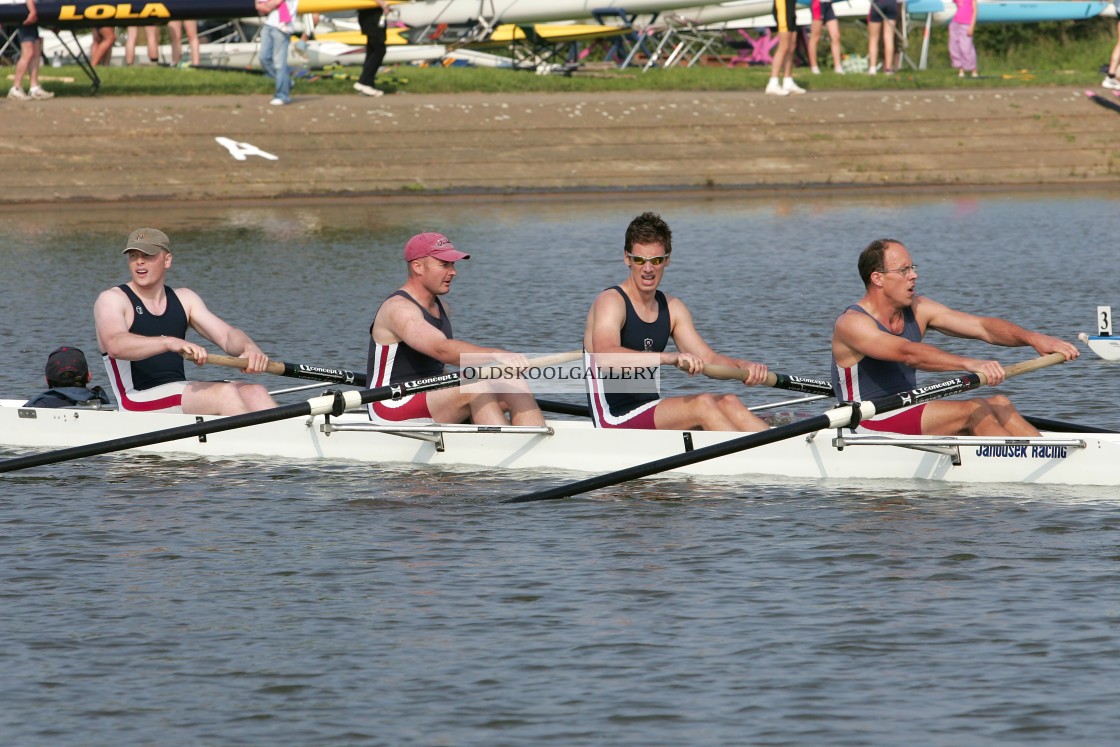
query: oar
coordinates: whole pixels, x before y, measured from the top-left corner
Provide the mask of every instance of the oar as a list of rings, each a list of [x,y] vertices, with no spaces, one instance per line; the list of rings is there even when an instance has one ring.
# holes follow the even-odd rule
[[[816,395],[833,396],[834,391],[830,383],[821,380],[785,374],[770,372],[764,384],[776,388]],[[591,417],[589,406],[537,398],[537,402],[542,411],[581,417]],[[703,374],[716,380],[744,380],[747,374],[744,370],[733,367],[714,365],[705,365]]]
[[[834,395],[833,386],[828,382],[821,380],[779,373],[769,372],[763,384],[771,387],[811,394]],[[702,373],[709,378],[720,380],[746,380],[747,372],[740,368],[710,364],[705,364]],[[687,366],[678,366],[685,370]]]
[[[1038,429],[1054,432],[1075,433],[1117,433],[1117,431],[1098,427],[1039,417],[1028,416],[1024,416],[1025,421]]]
[[[302,364],[296,364],[270,360],[265,369],[267,373],[288,377],[309,380],[352,385],[363,387],[367,384],[365,375],[341,369]],[[243,370],[250,364],[247,359],[215,354],[208,354],[206,363]]]
[[[362,387],[367,386],[366,375],[342,369],[311,365],[290,363],[270,360],[265,369],[267,373],[282,376],[307,380],[346,384]],[[529,361],[531,367],[542,368],[576,360],[582,356],[582,351],[570,351],[541,357]],[[215,354],[209,354],[206,363],[243,370],[249,365],[248,359]]]
[[[460,376],[458,372],[398,383],[371,389],[353,390],[313,398],[305,401],[240,415],[231,416],[74,447],[0,461],[0,473],[9,472],[97,455],[262,424],[298,417],[327,414],[340,415],[347,410],[369,403],[400,398],[414,394],[455,386],[460,383]],[[557,354],[527,361],[530,367],[544,367],[571,359],[555,360],[567,354]]]
[[[844,404],[823,414],[775,428],[734,438],[724,442],[667,457],[573,483],[508,499],[505,503],[523,503],[564,498],[750,449],[826,429],[848,427],[864,419],[907,406],[921,404],[986,385],[985,375],[971,373],[964,376],[865,402]],[[1064,356],[1058,352],[1046,356],[1008,366],[1005,371],[1008,378],[1065,361]]]

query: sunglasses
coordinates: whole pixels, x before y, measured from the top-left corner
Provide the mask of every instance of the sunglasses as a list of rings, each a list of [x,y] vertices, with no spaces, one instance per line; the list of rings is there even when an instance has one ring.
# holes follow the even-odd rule
[[[636,265],[641,266],[647,263],[647,262],[654,266],[660,266],[668,260],[668,255],[649,257],[638,255],[628,252],[627,255]]]

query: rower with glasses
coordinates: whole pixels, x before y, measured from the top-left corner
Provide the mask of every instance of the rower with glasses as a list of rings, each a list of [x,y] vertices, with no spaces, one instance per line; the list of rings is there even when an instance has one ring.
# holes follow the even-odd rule
[[[588,370],[621,369],[606,362],[632,353],[658,354],[657,363],[678,366],[692,375],[703,371],[705,364],[735,367],[744,370],[744,383],[751,386],[765,382],[768,372],[767,366],[715,353],[697,331],[688,308],[680,299],[667,295],[658,289],[671,260],[672,236],[670,228],[660,216],[647,212],[635,218],[626,229],[623,260],[629,272],[623,282],[600,293],[587,315],[584,343]],[[655,387],[630,386],[634,381],[605,375],[586,377],[590,408],[595,426],[605,428],[658,429],[732,431],[762,431],[768,425],[751,413],[735,395],[697,394],[662,398]],[[678,351],[665,351],[670,337]]]
[[[916,293],[918,269],[906,247],[900,241],[885,238],[873,241],[859,255],[858,270],[866,289],[864,297],[844,310],[834,325],[832,341],[832,383],[839,401],[865,401],[917,388],[916,371],[965,371],[984,375],[991,386],[1000,384],[1006,373],[998,361],[959,356],[922,341],[927,330],[932,329],[954,337],[981,340],[990,344],[1008,347],[1031,346],[1040,356],[1058,352],[1070,361],[1079,355],[1074,345],[1058,338],[1026,329],[1004,319],[977,316],[951,308]],[[961,400],[940,400],[896,410],[882,417],[862,421],[858,428],[911,435],[1037,436],[1040,432],[1027,422],[1006,397],[999,395]]]

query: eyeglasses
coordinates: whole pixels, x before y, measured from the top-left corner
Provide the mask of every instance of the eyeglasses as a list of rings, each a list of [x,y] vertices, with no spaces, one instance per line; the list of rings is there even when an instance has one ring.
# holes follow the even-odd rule
[[[912,272],[917,273],[918,267],[915,263],[910,265],[888,270],[884,269],[879,272],[886,274],[898,272],[901,277],[906,277]]]
[[[636,265],[641,266],[647,263],[647,262],[654,266],[660,266],[668,259],[668,255],[649,257],[638,255],[628,252],[627,255]]]

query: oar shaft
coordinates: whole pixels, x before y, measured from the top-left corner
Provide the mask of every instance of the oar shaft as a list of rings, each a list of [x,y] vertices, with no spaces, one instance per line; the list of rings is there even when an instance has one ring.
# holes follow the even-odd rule
[[[771,387],[811,394],[833,395],[833,389],[830,383],[822,380],[780,373],[770,371],[763,384]],[[747,378],[748,372],[740,368],[715,364],[705,364],[702,372],[705,376],[717,380],[734,380],[743,381]]]
[[[347,384],[362,387],[366,385],[366,376],[362,374],[340,369],[289,363],[278,361],[270,361],[265,368],[266,372],[275,375],[308,380]],[[206,363],[243,370],[249,366],[248,359],[217,354],[208,354]]]
[[[775,428],[745,435],[716,444],[676,454],[629,468],[541,491],[508,499],[505,503],[521,503],[561,499],[682,467],[764,445],[833,427],[842,427],[850,423],[855,409],[853,405],[846,405],[823,414]]]
[[[266,368],[267,372],[276,375],[307,380],[345,384],[363,387],[368,384],[364,374],[341,369],[276,361],[270,361]],[[582,356],[582,351],[567,351],[569,352],[548,355],[528,360],[529,367],[547,367],[575,360]],[[217,354],[209,354],[206,363],[243,370],[249,365],[247,359]]]

